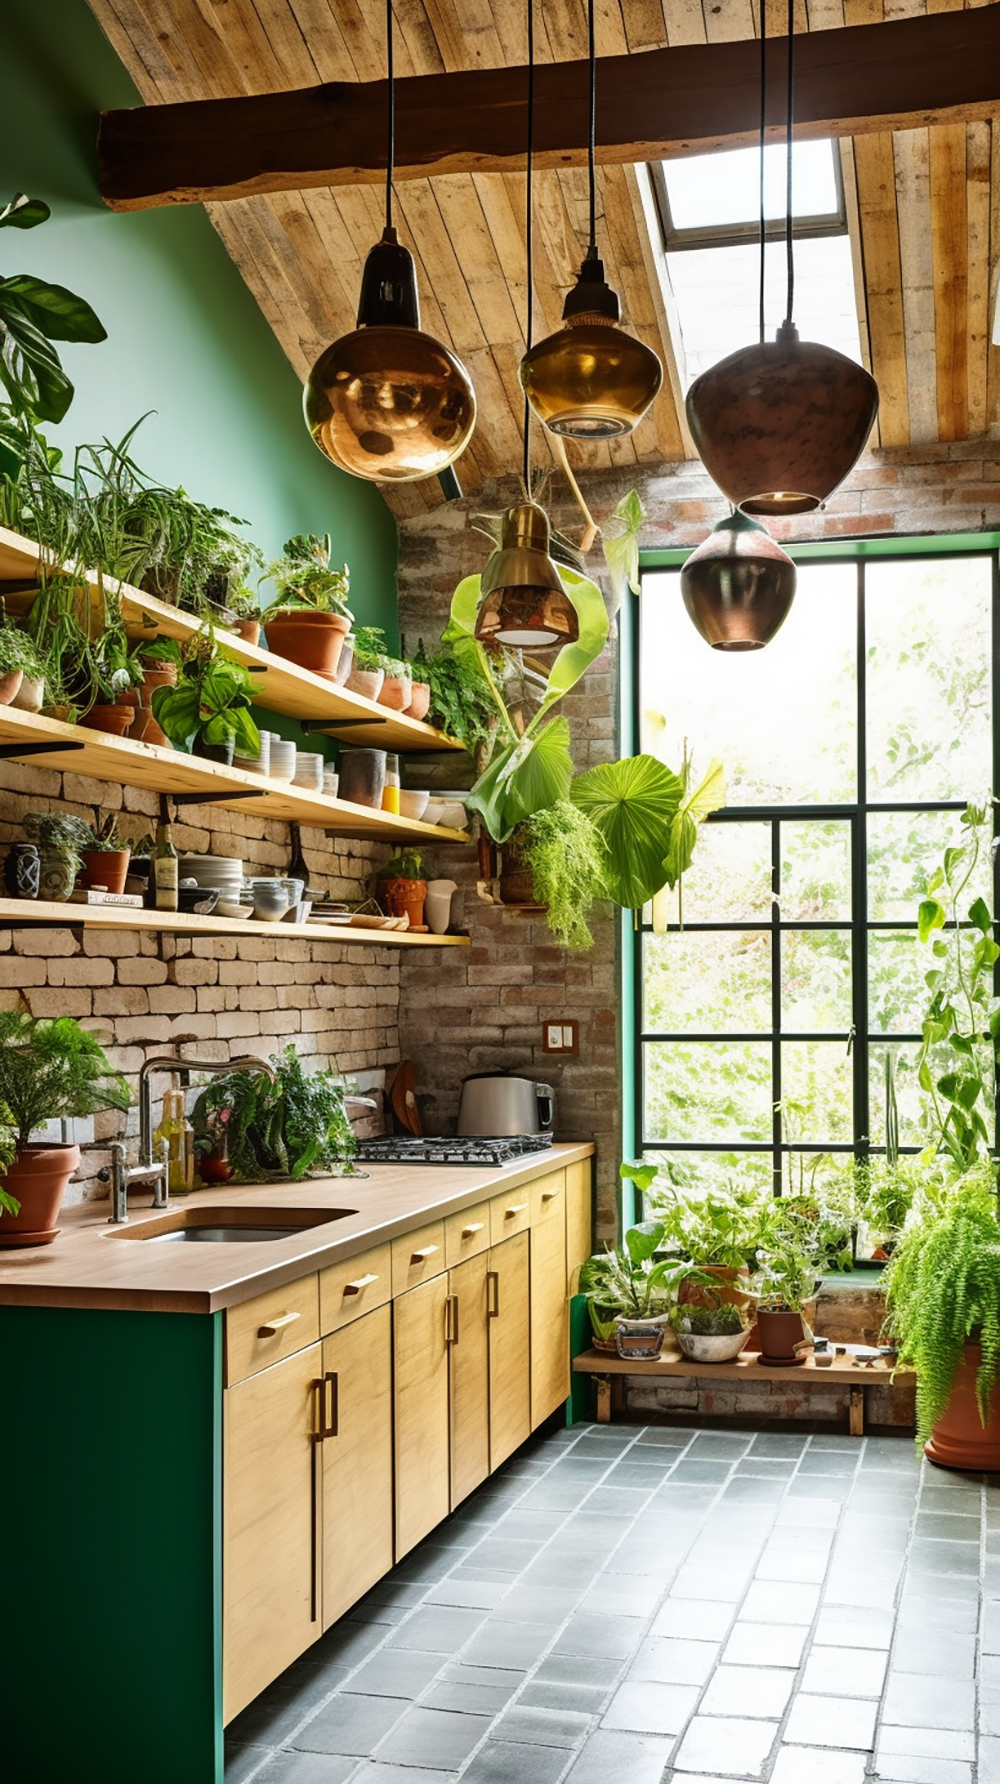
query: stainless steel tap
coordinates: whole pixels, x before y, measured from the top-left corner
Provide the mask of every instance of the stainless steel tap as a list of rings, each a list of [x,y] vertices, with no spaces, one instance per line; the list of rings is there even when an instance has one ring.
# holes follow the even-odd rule
[[[127,1166],[124,1142],[114,1142],[111,1147],[112,1161],[110,1168],[104,1168],[98,1174],[100,1181],[110,1181],[112,1209],[108,1224],[125,1224],[128,1220],[128,1190],[131,1185],[139,1183],[152,1186],[153,1190],[152,1208],[164,1208],[169,1205],[168,1150],[164,1141],[161,1159],[157,1162],[140,1163],[133,1167]]]

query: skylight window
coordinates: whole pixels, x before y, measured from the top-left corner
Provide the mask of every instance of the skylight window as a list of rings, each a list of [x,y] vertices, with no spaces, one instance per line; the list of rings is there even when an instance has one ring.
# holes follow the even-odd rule
[[[759,223],[759,153],[754,147],[659,163],[658,182],[666,249],[704,245],[710,237],[717,245],[757,234]],[[795,143],[793,147],[793,222],[795,235],[846,231],[843,191],[835,142],[826,140]],[[764,157],[765,217],[769,235],[783,231],[785,203],[786,159],[783,144],[767,146]]]

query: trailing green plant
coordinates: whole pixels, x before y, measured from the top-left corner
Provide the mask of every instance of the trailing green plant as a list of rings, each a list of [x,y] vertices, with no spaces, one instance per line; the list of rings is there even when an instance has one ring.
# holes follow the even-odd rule
[[[176,653],[164,652],[158,660],[179,661],[177,683],[155,689],[150,700],[154,717],[176,749],[190,753],[200,746],[225,746],[232,737],[236,753],[254,758],[260,751],[260,735],[250,710],[254,694],[253,682],[245,667],[220,655],[211,628],[203,629]]]
[[[58,856],[75,875],[82,867],[82,854],[92,846],[92,833],[89,825],[74,814],[60,811],[27,812],[22,822],[26,834],[42,851]]]
[[[431,692],[427,721],[455,739],[475,756],[490,741],[497,719],[495,704],[477,661],[471,653],[461,656],[452,648],[444,645],[429,654],[420,640],[413,662],[415,679],[429,684]]]
[[[968,841],[945,851],[943,861],[930,877],[917,913],[919,944],[931,943],[935,964],[924,976],[931,998],[921,1026],[922,1039],[918,1060],[918,1082],[930,1100],[935,1130],[927,1151],[947,1154],[959,1171],[968,1170],[990,1151],[989,1119],[993,1111],[1000,1027],[1000,1001],[993,994],[994,966],[1000,956],[989,906],[979,896],[963,911],[964,899],[988,840],[989,807],[968,805],[960,820]],[[949,1069],[939,1072],[940,1051],[945,1050]]]
[[[106,331],[88,302],[61,286],[51,284],[31,274],[14,274],[0,280],[0,378],[14,412],[33,420],[59,422],[66,414],[75,390],[52,343],[56,341],[96,344],[107,339]],[[0,228],[32,229],[48,221],[52,213],[43,201],[18,192],[0,211]]]
[[[594,901],[605,895],[604,862],[606,851],[598,832],[577,807],[564,799],[531,814],[520,829],[521,852],[532,873],[535,899],[547,907],[547,925],[562,947],[585,950],[594,944],[587,920]]]
[[[122,1111],[129,1107],[129,1089],[123,1076],[113,1069],[98,1041],[72,1018],[35,1018],[23,1011],[0,1011],[0,1116],[13,1131],[18,1148],[27,1145],[33,1132],[51,1120],[71,1120],[111,1109]]]
[[[277,590],[277,599],[268,612],[274,614],[282,611],[302,609],[337,613],[348,618],[349,567],[345,564],[338,571],[330,567],[331,540],[329,535],[299,534],[285,542],[282,556],[266,566],[262,580],[272,580]]]
[[[203,1150],[211,1146],[213,1133],[225,1131],[229,1161],[237,1180],[250,1182],[303,1177],[309,1172],[348,1170],[356,1147],[346,1110],[343,1084],[326,1068],[306,1074],[292,1045],[270,1058],[276,1076],[273,1084],[262,1074],[238,1071],[215,1078],[198,1096],[192,1116],[197,1143]]]
[[[6,675],[20,669],[27,678],[34,680],[42,678],[45,673],[45,663],[34,640],[23,630],[12,622],[8,621],[0,625],[0,674]]]
[[[698,1305],[687,1303],[678,1306],[671,1314],[671,1326],[676,1331],[699,1336],[729,1336],[746,1330],[749,1322],[743,1308],[728,1302],[720,1302],[716,1305]]]
[[[655,1257],[663,1242],[663,1223],[654,1221],[640,1223],[626,1231],[622,1248],[609,1248],[585,1261],[580,1270],[579,1291],[586,1299],[592,1327],[597,1337],[605,1341],[613,1336],[617,1318],[648,1319],[668,1315],[679,1285],[687,1279],[709,1286],[712,1280],[690,1263]]]
[[[945,1192],[926,1196],[917,1218],[904,1231],[885,1272],[887,1330],[898,1346],[900,1359],[916,1369],[917,1442],[923,1444],[945,1411],[968,1338],[979,1341],[982,1354],[975,1385],[982,1424],[987,1424],[990,1401],[1000,1379],[1000,1217],[998,1213],[996,1161],[978,1161]]]

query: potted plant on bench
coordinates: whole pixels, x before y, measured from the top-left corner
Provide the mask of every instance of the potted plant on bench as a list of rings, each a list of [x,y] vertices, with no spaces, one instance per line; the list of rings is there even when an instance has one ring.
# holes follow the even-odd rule
[[[638,1323],[659,1330],[659,1341],[648,1354],[655,1354],[667,1329],[679,1286],[693,1274],[710,1283],[691,1263],[656,1257],[665,1236],[661,1221],[644,1221],[626,1231],[622,1248],[610,1248],[589,1258],[580,1268],[579,1291],[586,1299],[595,1350],[621,1354],[618,1338],[619,1327]]]

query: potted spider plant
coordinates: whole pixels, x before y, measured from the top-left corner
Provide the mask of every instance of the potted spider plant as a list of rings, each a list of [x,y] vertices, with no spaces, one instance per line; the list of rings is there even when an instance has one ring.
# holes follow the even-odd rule
[[[334,681],[344,641],[351,628],[352,618],[347,602],[349,586],[349,568],[333,569],[330,564],[331,536],[308,535],[297,535],[286,542],[282,556],[266,567],[265,575],[277,588],[277,599],[264,613],[264,630],[268,648],[300,666]]]
[[[0,1011],[0,1107],[6,1112],[16,1151],[0,1182],[0,1248],[49,1244],[56,1238],[59,1212],[70,1178],[80,1163],[80,1146],[32,1143],[31,1135],[51,1121],[76,1119],[111,1109],[124,1111],[130,1103],[127,1082],[112,1066],[96,1039],[71,1018],[37,1019],[21,1011]]]

